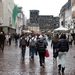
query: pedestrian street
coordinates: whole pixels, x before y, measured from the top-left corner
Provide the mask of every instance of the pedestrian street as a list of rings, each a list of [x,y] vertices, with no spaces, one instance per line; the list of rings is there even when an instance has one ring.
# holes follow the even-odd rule
[[[16,43],[12,42],[11,46],[7,46],[7,44],[4,49],[4,51],[3,53],[0,49],[0,75],[58,75],[57,70],[58,70],[57,67],[57,60],[54,60],[53,58],[52,49],[50,45],[51,42],[48,42],[48,48],[50,55],[50,57],[46,58],[45,61],[45,68],[40,68],[39,62],[39,58],[37,54],[37,57],[35,54],[34,60],[30,60],[29,55],[29,48],[26,48],[26,51],[25,60],[22,60],[21,55],[21,48],[20,50],[19,46],[15,46],[15,44]],[[75,48],[74,44],[72,48],[71,46],[70,49],[67,55],[67,59],[66,61],[67,65],[66,63],[65,75],[75,75]]]

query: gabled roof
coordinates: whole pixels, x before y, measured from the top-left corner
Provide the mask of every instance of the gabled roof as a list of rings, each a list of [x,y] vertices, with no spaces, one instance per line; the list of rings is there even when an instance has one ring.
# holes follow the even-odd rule
[[[62,7],[60,11],[61,14],[62,12],[70,7],[71,7],[71,0],[67,0],[69,1],[63,6]]]

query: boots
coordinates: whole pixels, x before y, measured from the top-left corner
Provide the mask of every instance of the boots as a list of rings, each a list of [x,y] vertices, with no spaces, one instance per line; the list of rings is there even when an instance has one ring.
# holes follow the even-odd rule
[[[58,65],[58,73],[60,73],[61,69],[61,65]]]
[[[64,74],[65,67],[63,68],[62,66],[62,74]]]

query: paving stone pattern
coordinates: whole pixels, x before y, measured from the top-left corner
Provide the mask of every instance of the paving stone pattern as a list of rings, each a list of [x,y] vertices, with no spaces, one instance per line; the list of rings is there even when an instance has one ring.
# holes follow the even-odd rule
[[[12,42],[11,46],[5,45],[5,48],[3,53],[0,49],[0,75],[58,75],[57,70],[57,60],[53,59],[52,48],[51,50],[50,43],[52,42],[47,42],[49,43],[48,48],[50,55],[50,57],[46,58],[45,63],[45,68],[40,68],[39,62],[39,58],[37,54],[37,57],[36,54],[34,60],[31,60],[29,57],[29,49],[27,46],[26,51],[25,60],[22,60],[21,55],[21,50],[17,45],[16,47],[13,41]],[[75,47],[74,44],[72,48],[71,46],[70,49],[67,55],[67,59],[66,64],[67,62],[66,66],[65,75],[75,75],[75,57],[74,59],[75,55]]]

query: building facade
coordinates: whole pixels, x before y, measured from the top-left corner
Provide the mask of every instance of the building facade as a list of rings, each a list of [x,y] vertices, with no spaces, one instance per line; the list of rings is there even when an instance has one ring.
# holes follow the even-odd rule
[[[30,23],[32,27],[35,23],[35,26],[39,26],[39,30],[42,31],[46,31],[44,32],[49,31],[55,29],[55,28],[59,27],[59,17],[54,17],[51,15],[39,15],[39,10],[30,10]]]
[[[71,24],[71,0],[67,0],[69,1],[63,6],[62,7],[60,11],[60,16],[59,14],[60,20],[60,25],[64,25],[63,26],[68,28]]]
[[[50,15],[50,16],[45,15],[44,17],[44,15],[40,15],[39,18],[39,22],[38,20],[40,28],[42,31],[49,31],[59,27],[59,17],[54,17]]]
[[[70,33],[73,37],[73,38],[75,42],[75,0],[68,0],[68,2],[64,5],[62,7],[60,11],[60,16],[59,14],[60,21],[60,25],[62,25],[67,28],[69,29],[69,31],[68,36]]]
[[[21,34],[22,30],[25,30],[25,16],[22,10],[22,7],[18,7],[18,14],[16,20],[16,33]]]
[[[39,25],[39,20],[38,22],[39,18],[39,10],[30,10],[30,19],[28,23],[29,27],[28,25],[28,29],[31,31],[35,31],[33,32],[38,33],[40,32]]]
[[[12,23],[12,15],[13,11],[12,13],[14,6],[14,0],[0,0],[0,18],[2,21],[2,23],[0,25],[0,31],[4,31],[6,33],[10,33],[15,32],[15,27]]]
[[[68,2],[64,5],[62,7],[60,11],[60,16],[59,14],[60,20],[60,25],[62,25],[70,30],[70,33],[75,33],[75,0],[68,0]]]
[[[3,5],[2,0],[0,0],[0,25],[2,25],[3,21]]]
[[[72,20],[73,30],[74,28],[73,33],[75,33],[75,0],[71,0],[71,6],[72,16]]]

